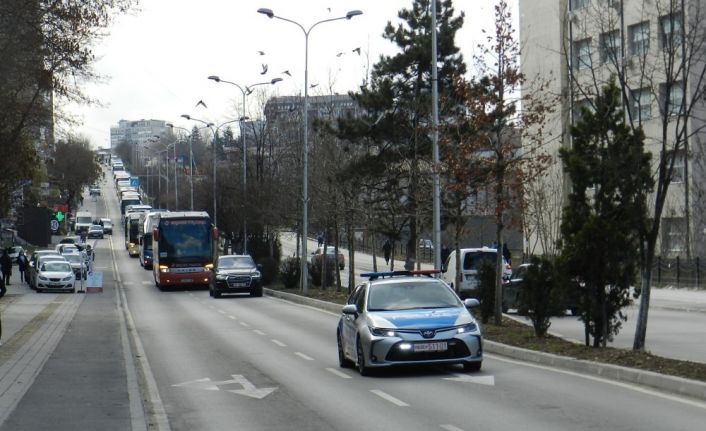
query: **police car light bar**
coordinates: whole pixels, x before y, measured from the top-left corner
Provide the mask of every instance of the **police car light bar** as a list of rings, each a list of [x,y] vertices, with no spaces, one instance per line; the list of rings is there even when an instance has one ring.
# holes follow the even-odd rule
[[[380,278],[390,277],[397,276],[406,276],[423,275],[432,276],[441,273],[441,270],[431,269],[429,270],[417,270],[411,271],[405,270],[395,271],[381,272],[377,272],[361,273],[360,276],[366,278],[370,280],[374,280]]]

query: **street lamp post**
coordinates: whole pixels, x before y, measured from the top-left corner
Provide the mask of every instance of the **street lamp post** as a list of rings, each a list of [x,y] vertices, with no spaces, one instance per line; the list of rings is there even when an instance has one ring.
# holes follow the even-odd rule
[[[213,222],[216,227],[218,226],[217,221],[217,201],[216,197],[217,185],[217,168],[216,157],[217,135],[220,128],[228,124],[235,122],[240,120],[231,120],[214,127],[214,123],[192,117],[188,114],[184,114],[180,117],[193,121],[200,122],[210,129],[214,136],[212,144],[213,148]]]
[[[265,15],[270,18],[276,18],[293,24],[300,28],[303,32],[305,37],[305,57],[304,80],[304,112],[303,116],[304,128],[303,163],[303,185],[302,197],[303,201],[302,212],[302,244],[301,267],[301,286],[304,293],[308,292],[307,244],[308,236],[308,41],[310,32],[318,25],[323,23],[345,19],[349,20],[355,16],[361,15],[363,11],[357,10],[351,10],[344,16],[322,20],[311,25],[308,30],[296,21],[275,15],[271,9],[267,8],[259,8],[257,12]]]
[[[221,79],[220,76],[212,75],[207,78],[219,83],[220,82],[230,84],[238,88],[242,94],[242,112],[240,126],[242,144],[243,154],[243,207],[247,190],[247,161],[245,135],[243,131],[242,120],[247,119],[246,106],[246,96],[253,92],[252,88],[261,85],[273,85],[283,80],[280,78],[275,78],[270,81],[255,83],[244,87],[234,82]],[[242,214],[243,218],[243,254],[247,254],[247,223],[245,211],[243,210]]]

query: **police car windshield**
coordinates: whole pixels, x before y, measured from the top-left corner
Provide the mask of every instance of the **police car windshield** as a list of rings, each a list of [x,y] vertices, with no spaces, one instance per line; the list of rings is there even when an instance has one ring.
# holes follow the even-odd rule
[[[388,283],[373,285],[370,289],[368,300],[368,311],[386,311],[420,309],[447,308],[460,306],[460,302],[453,292],[441,282],[429,280],[410,283]]]

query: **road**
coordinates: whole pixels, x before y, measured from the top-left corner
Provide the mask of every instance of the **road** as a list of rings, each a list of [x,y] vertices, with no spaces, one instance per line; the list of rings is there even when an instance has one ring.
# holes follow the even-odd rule
[[[706,403],[590,376],[525,363],[487,354],[481,372],[468,374],[459,367],[414,368],[383,371],[372,377],[360,377],[354,370],[338,368],[335,334],[338,315],[269,297],[255,298],[244,296],[214,299],[204,290],[161,291],[155,287],[151,273],[142,269],[137,260],[128,257],[121,238],[122,229],[116,228],[114,238],[101,241],[112,257],[117,282],[126,301],[127,326],[136,359],[140,365],[139,378],[149,429],[162,430],[435,430],[455,431],[520,429],[525,430],[678,430],[701,429],[706,418]],[[55,423],[40,422],[45,412],[42,404],[30,405],[24,399],[12,420],[13,428],[6,423],[0,429],[30,429],[54,429]],[[119,221],[114,193],[104,190],[109,216]],[[48,388],[30,389],[31,399],[39,399]],[[42,373],[36,382],[49,382]],[[60,342],[57,351],[67,353]],[[114,370],[119,376],[130,372]],[[125,352],[115,351],[117,358]]]

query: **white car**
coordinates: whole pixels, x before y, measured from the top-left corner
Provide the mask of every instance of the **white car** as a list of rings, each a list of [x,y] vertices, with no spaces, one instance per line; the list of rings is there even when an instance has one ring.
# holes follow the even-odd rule
[[[20,251],[24,252],[24,248],[21,246],[11,246],[9,250],[9,255],[12,260],[13,264],[15,264]]]
[[[75,275],[72,267],[70,263],[66,261],[48,261],[41,264],[37,274],[36,288],[37,292],[48,291],[64,291],[75,292]]]

